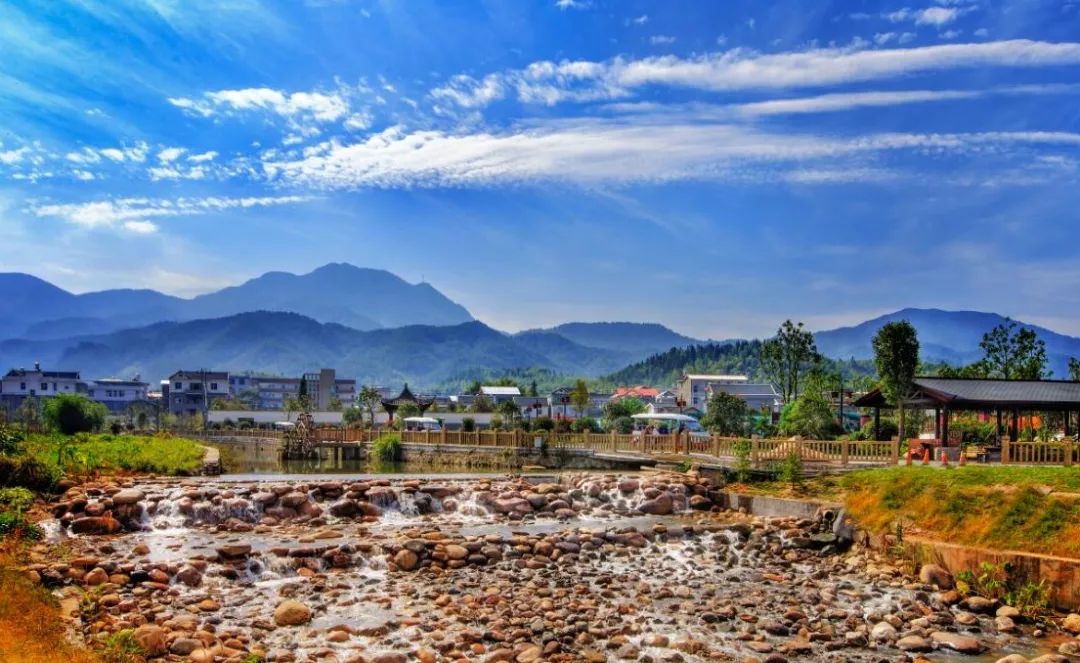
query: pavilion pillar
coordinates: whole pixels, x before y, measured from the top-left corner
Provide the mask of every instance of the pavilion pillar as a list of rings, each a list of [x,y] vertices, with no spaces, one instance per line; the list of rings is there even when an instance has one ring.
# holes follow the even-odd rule
[[[1019,438],[1019,419],[1020,417],[1018,409],[1013,409],[1011,415],[1010,436],[1013,441],[1017,441]]]
[[[941,432],[942,436],[941,439],[942,447],[946,447],[949,446],[949,426],[950,412],[947,407],[943,410],[941,424]]]
[[[880,407],[874,407],[874,438],[877,442],[881,440],[880,413]]]
[[[1064,414],[1064,433],[1066,437],[1071,436],[1071,411],[1065,409]]]
[[[934,413],[935,418],[934,427],[934,431],[935,439],[942,440],[942,428],[941,409],[935,406]]]
[[[1002,413],[1000,408],[996,408],[996,431],[995,439],[1000,443],[1002,432]]]

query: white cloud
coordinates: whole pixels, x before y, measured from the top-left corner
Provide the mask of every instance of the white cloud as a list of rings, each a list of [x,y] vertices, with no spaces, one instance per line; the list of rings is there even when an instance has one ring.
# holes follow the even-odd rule
[[[980,28],[973,31],[973,35],[979,38],[987,38],[989,35],[989,31],[985,28]]]
[[[650,43],[654,45],[665,45],[672,44],[676,42],[676,38],[674,36],[666,35],[654,35],[650,37]]]
[[[637,25],[643,25],[647,23],[649,19],[649,16],[645,14],[632,19],[632,22]]]
[[[952,40],[957,38],[962,35],[962,31],[958,30],[946,30],[939,34],[940,38],[947,40]]]
[[[169,163],[176,160],[186,152],[186,148],[174,147],[169,147],[159,151],[157,157],[160,162],[165,163]]]
[[[452,78],[447,85],[431,90],[431,96],[437,100],[450,102],[462,108],[473,108],[485,106],[505,96],[505,87],[501,76],[492,74],[479,81],[467,75],[458,75]]]
[[[576,9],[580,10],[589,8],[592,4],[587,0],[556,0],[555,5],[559,9],[564,11],[568,9]]]
[[[798,134],[773,134],[737,125],[692,123],[664,124],[592,121],[569,124],[563,120],[548,127],[504,133],[448,133],[437,131],[405,132],[395,127],[350,145],[331,140],[309,150],[302,158],[265,159],[264,168],[270,180],[325,189],[485,186],[553,181],[586,184],[601,182],[625,183],[693,179],[725,179],[784,178],[784,168],[813,164],[827,170],[854,172],[851,160],[893,151],[910,151],[962,156],[987,151],[1005,152],[1008,145],[1080,145],[1080,134],[1045,132],[954,134],[919,134],[887,133],[854,138],[840,138]]]
[[[917,25],[930,25],[939,27],[954,21],[963,11],[955,7],[943,7],[937,6],[914,10],[906,7],[896,11],[890,12],[884,15],[888,20],[895,23],[912,21]]]
[[[516,90],[520,102],[549,104],[614,99],[629,96],[634,89],[647,86],[683,87],[716,92],[753,89],[787,89],[848,84],[951,69],[1002,67],[1031,68],[1080,63],[1080,43],[1053,43],[1025,40],[1002,41],[886,49],[828,48],[769,54],[740,49],[688,58],[669,55],[637,59],[616,58],[605,62],[579,61],[537,61],[524,69],[486,75],[481,81],[468,76],[456,76],[448,85],[431,92],[434,97],[467,108],[477,108],[505,96],[508,89]],[[896,38],[899,44],[910,40],[914,35],[904,32]]]
[[[163,199],[137,198],[123,198],[83,203],[37,204],[30,207],[29,211],[39,218],[57,218],[74,225],[86,228],[119,228],[143,234],[156,231],[157,227],[148,219],[196,215],[227,210],[298,203],[310,200],[310,196],[295,196],[229,198],[220,197]]]
[[[123,223],[124,229],[137,234],[152,234],[157,232],[158,228],[159,227],[152,222],[143,220],[130,220]]]
[[[211,161],[218,156],[218,152],[214,151],[208,151],[206,152],[197,154],[193,154],[187,157],[187,160],[192,162],[199,163]]]
[[[343,91],[325,92],[289,92],[268,88],[246,88],[207,92],[198,98],[168,98],[170,103],[190,114],[207,118],[219,116],[234,116],[255,112],[270,113],[285,119],[292,127],[335,122],[347,117],[350,110],[350,104]]]
[[[812,113],[845,110],[862,107],[878,107],[923,102],[974,98],[982,96],[986,92],[975,90],[914,90],[906,91],[860,92],[827,94],[813,97],[775,100],[739,104],[732,107],[740,114],[751,116]]]

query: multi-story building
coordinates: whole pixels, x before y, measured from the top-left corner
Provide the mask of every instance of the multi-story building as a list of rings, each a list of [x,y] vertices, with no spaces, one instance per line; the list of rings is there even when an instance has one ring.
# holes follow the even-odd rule
[[[347,406],[356,400],[356,381],[352,379],[337,378],[335,369],[322,369],[317,372],[307,373],[300,377],[234,375],[229,378],[230,391],[233,397],[243,400],[251,399],[255,408],[263,410],[283,410],[287,400],[297,398],[300,393],[300,386],[302,381],[306,383],[306,391],[311,401],[312,409],[318,411],[328,410],[335,399]]]
[[[113,378],[106,378],[93,380],[88,384],[87,395],[90,399],[105,404],[112,413],[123,412],[133,403],[148,400],[148,383],[141,381],[140,377],[137,375],[129,380]]]
[[[716,392],[721,391],[740,398],[746,402],[749,409],[756,412],[768,412],[777,418],[783,405],[781,396],[772,384],[766,383],[736,382],[738,383],[709,383],[706,388],[706,411],[708,399]]]
[[[85,394],[88,386],[81,379],[79,371],[46,371],[41,369],[39,363],[32,369],[19,368],[10,370],[0,381],[0,401],[10,413],[28,397],[46,398],[61,394]]]
[[[610,401],[617,401],[628,398],[635,398],[647,405],[655,402],[660,390],[643,385],[623,387],[617,387],[610,397]]]
[[[225,399],[230,397],[229,382],[229,373],[225,371],[195,370],[180,370],[171,375],[166,381],[162,381],[162,397],[170,413],[177,415],[190,415],[207,412],[214,400]]]
[[[677,400],[677,405],[682,408],[693,408],[700,412],[705,411],[709,394],[707,390],[710,385],[721,385],[742,384],[750,382],[746,375],[683,374],[679,379],[675,388],[675,393]]]

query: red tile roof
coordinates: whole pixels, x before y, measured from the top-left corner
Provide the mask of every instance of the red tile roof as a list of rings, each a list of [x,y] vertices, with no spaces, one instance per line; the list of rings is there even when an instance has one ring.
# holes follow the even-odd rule
[[[629,397],[636,397],[655,398],[659,393],[658,389],[641,385],[631,387],[618,387],[612,397],[614,399]]]

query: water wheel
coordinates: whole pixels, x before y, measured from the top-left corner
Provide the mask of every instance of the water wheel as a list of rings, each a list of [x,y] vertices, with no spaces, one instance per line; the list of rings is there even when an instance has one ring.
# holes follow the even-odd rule
[[[298,416],[293,428],[287,431],[285,438],[285,447],[284,451],[286,459],[304,459],[316,457],[316,432],[313,417],[309,412],[302,412]]]

